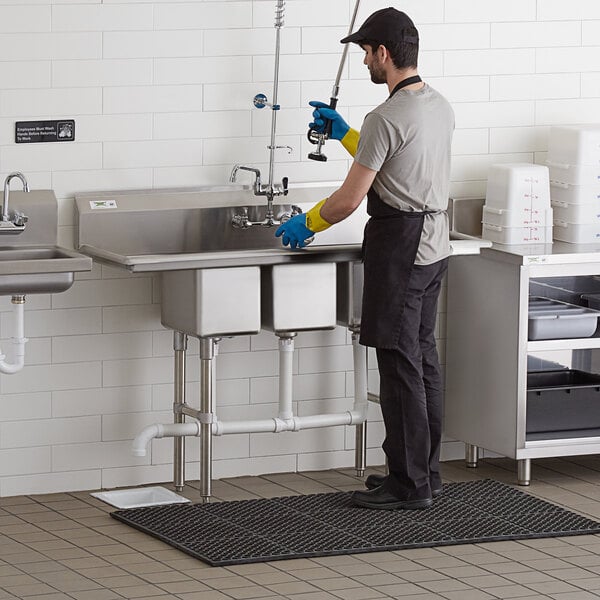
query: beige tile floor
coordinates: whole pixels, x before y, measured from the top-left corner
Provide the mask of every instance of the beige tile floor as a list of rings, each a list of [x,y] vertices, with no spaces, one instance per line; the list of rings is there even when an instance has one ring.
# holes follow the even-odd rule
[[[226,567],[212,567],[108,517],[111,507],[82,492],[0,498],[0,600],[18,599],[37,600],[109,600],[118,599],[153,600],[238,600],[258,598],[301,600],[364,600],[377,598],[474,600],[478,599],[511,598],[570,600],[600,598],[600,535],[592,535],[464,545],[295,560]],[[600,457],[534,460],[529,492],[590,517],[600,519]],[[217,500],[227,500],[356,489],[363,486],[350,469],[333,471],[234,478],[214,482],[214,495]],[[486,459],[475,469],[466,469],[461,461],[443,463],[444,481],[458,481],[489,477],[514,485],[516,464],[508,459]],[[197,501],[197,484],[191,483],[183,494]]]

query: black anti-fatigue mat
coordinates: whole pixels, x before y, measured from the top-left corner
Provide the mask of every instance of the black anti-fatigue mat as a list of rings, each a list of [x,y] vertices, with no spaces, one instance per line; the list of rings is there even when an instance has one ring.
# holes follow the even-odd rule
[[[181,504],[122,510],[111,513],[114,518],[143,531],[213,566],[218,566],[295,558],[357,553],[466,543],[600,533],[600,522],[594,521],[495,481],[481,480],[444,485],[444,494],[435,499],[431,507],[423,510],[372,510],[351,506],[349,493],[344,492],[202,504]]]

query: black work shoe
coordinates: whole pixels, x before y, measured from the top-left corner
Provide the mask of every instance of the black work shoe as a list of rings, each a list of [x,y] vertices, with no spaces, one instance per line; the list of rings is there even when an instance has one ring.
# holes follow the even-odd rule
[[[369,475],[365,481],[365,485],[367,489],[371,490],[376,488],[383,484],[387,476],[385,475],[371,474],[373,475]],[[432,489],[431,491],[434,498],[442,494],[443,492],[443,488],[440,484],[440,488]]]
[[[354,491],[351,496],[351,500],[354,505],[367,508],[384,510],[403,509],[408,510],[423,509],[432,505],[432,497],[422,499],[402,500],[393,495],[382,486],[380,486],[372,490],[364,491]]]

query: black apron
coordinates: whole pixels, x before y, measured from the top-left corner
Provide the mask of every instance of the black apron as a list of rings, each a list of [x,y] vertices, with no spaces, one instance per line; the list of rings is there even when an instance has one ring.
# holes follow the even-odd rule
[[[360,339],[362,345],[386,349],[397,349],[408,284],[419,246],[426,212],[398,210],[384,203],[372,187],[368,193],[367,213],[371,216],[365,228],[363,246],[364,279]],[[416,76],[401,81],[395,88],[390,96],[405,86],[421,81],[420,77]]]

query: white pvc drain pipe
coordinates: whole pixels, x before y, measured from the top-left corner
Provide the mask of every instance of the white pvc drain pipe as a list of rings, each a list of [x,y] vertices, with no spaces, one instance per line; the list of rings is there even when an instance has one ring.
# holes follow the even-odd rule
[[[353,333],[352,340],[353,348],[355,396],[352,410],[339,413],[320,414],[308,416],[294,416],[292,406],[292,373],[294,342],[292,336],[280,338],[279,349],[280,380],[279,389],[279,411],[277,417],[267,419],[239,421],[218,421],[214,414],[203,415],[202,419],[184,423],[155,424],[147,427],[133,440],[132,451],[135,456],[145,456],[147,447],[151,440],[165,437],[184,436],[201,436],[201,424],[211,422],[211,433],[218,436],[227,434],[296,431],[306,429],[345,425],[359,425],[366,422],[368,404],[367,397],[367,349],[358,343],[358,333]]]
[[[9,363],[5,361],[5,355],[0,352],[0,372],[6,374],[13,374],[21,370],[24,366],[25,348],[25,344],[28,340],[24,335],[24,310],[25,296],[21,295],[12,297],[14,324],[14,334],[12,337],[12,342],[14,346],[14,363]]]

